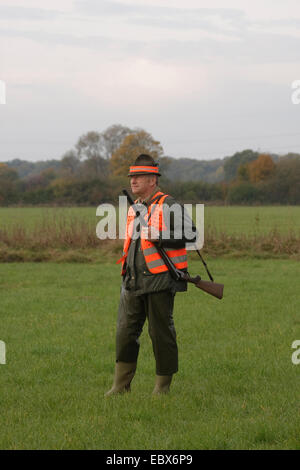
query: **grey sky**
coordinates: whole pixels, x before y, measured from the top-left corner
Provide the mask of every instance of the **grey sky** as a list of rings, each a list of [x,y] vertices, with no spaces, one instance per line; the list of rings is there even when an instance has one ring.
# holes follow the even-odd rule
[[[131,127],[143,127],[161,142],[166,155],[204,159],[224,157],[244,148],[282,153],[293,151],[300,152],[300,105],[293,105],[291,99],[291,83],[300,77],[300,2],[296,0],[185,0],[134,0],[130,1],[68,0],[0,0],[0,80],[6,81],[7,105],[0,105],[0,161],[18,158],[34,160],[60,157],[74,145],[80,135],[90,130],[103,130],[112,124],[118,123]]]

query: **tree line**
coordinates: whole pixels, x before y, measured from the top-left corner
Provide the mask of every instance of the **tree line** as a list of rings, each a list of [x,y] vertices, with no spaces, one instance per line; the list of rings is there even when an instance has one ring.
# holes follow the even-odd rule
[[[128,187],[127,175],[129,166],[140,153],[147,153],[153,156],[159,163],[162,176],[160,184],[164,191],[170,193],[182,202],[205,202],[229,204],[300,204],[300,154],[291,153],[284,156],[260,153],[247,149],[221,159],[206,161],[185,158],[177,159],[165,156],[162,145],[143,129],[137,128],[132,129],[118,124],[111,126],[103,132],[92,131],[80,136],[74,147],[65,153],[60,160],[52,160],[45,162],[28,162],[18,159],[0,164],[0,205],[23,204],[56,204],[97,205],[103,202],[116,203],[123,187]]]

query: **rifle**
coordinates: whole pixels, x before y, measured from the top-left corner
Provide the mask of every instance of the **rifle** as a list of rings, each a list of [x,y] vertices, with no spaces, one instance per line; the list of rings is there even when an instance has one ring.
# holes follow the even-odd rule
[[[168,256],[163,247],[159,247],[156,242],[154,243],[155,247],[167,266],[173,279],[177,281],[182,280],[192,283],[198,288],[211,295],[219,299],[222,299],[224,286],[223,284],[219,284],[214,282],[212,277],[199,251],[200,250],[196,250],[200,257],[202,261],[211,280],[212,281],[203,281],[199,275],[195,277],[191,277],[188,272],[185,272],[178,269],[176,267]],[[125,188],[122,192],[126,196],[129,203],[133,208],[136,214],[137,218],[139,218],[141,225],[145,227],[149,227],[147,223],[141,215],[139,211],[134,207],[134,202],[129,194]]]

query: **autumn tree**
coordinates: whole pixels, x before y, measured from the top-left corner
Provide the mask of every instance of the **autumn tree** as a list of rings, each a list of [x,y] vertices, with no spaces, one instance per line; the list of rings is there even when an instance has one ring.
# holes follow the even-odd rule
[[[118,124],[109,126],[104,132],[91,131],[81,136],[78,140],[76,146],[77,155],[80,159],[84,158],[93,159],[100,157],[105,160],[109,160],[114,152],[119,148],[126,136],[135,132],[139,131],[139,129],[129,129],[131,128]]]
[[[225,181],[231,181],[235,179],[237,175],[238,169],[240,166],[248,163],[258,158],[259,154],[249,149],[247,149],[240,152],[236,152],[232,157],[226,157],[224,165],[224,177]]]
[[[263,185],[264,192],[267,194],[267,201],[285,204],[300,204],[300,157],[297,158],[285,157],[280,158],[275,171],[271,178],[266,181]]]
[[[78,140],[75,146],[77,152],[77,156],[79,160],[84,160],[88,163],[85,166],[85,173],[87,173],[87,176],[96,176],[94,177],[105,176],[107,173],[107,164],[105,158],[103,157],[102,142],[101,133],[94,131],[89,131],[89,132],[81,136]]]
[[[80,161],[76,154],[75,150],[68,150],[63,156],[61,160],[61,171],[62,175],[68,178],[72,178],[78,174],[79,167],[80,165]]]
[[[135,132],[139,129],[130,129],[129,127],[118,124],[114,124],[109,127],[101,133],[102,140],[103,158],[110,159],[114,152],[119,148],[123,141],[126,136]]]
[[[121,145],[113,154],[111,158],[110,165],[112,172],[115,176],[124,176],[128,174],[129,167],[139,155],[144,153],[152,156],[157,161],[163,154],[163,149],[159,141],[154,140],[151,134],[143,130],[140,130],[125,137]]]
[[[250,178],[249,173],[249,164],[245,163],[247,164],[242,164],[238,167],[237,176],[239,181],[249,181]]]
[[[48,168],[44,170],[37,174],[33,174],[23,179],[25,190],[31,191],[37,189],[44,188],[48,187],[51,182],[55,179],[57,175],[55,169],[51,168]]]
[[[75,153],[77,159],[84,163],[80,166],[80,172],[83,177],[91,177],[108,176],[109,167],[108,162],[112,155],[120,146],[126,136],[139,130],[129,129],[131,128],[118,124],[108,127],[104,132],[90,131],[79,138],[75,146],[75,150],[70,150],[69,154]],[[72,155],[67,155],[68,159],[65,159],[65,165],[70,167],[71,163],[74,169],[75,160]]]
[[[17,183],[19,179],[17,171],[10,167],[4,163],[0,163],[0,203],[14,202],[17,196],[16,191],[17,187]]]
[[[248,166],[249,178],[252,183],[257,183],[263,181],[267,179],[274,173],[275,169],[275,164],[269,154],[261,154],[257,159],[249,163]]]
[[[8,182],[12,182],[18,179],[18,174],[16,170],[12,168],[10,168],[7,164],[3,163],[0,163],[0,180],[2,185],[5,181]]]

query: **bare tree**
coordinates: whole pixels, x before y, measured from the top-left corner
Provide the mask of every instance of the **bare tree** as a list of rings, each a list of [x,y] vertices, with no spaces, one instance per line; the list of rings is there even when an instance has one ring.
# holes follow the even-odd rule
[[[114,124],[106,129],[102,134],[103,144],[103,156],[109,160],[113,154],[121,145],[123,141],[126,136],[133,133],[135,129],[130,129],[129,127],[123,126],[119,124]]]

